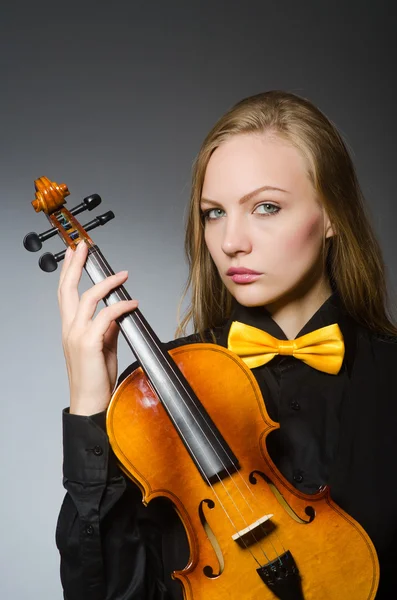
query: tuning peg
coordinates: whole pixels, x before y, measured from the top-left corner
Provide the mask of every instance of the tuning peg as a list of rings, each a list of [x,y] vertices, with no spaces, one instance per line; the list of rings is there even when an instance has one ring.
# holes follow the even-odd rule
[[[81,204],[70,210],[70,211],[72,215],[76,215],[86,210],[90,211],[97,207],[102,201],[101,197],[97,194],[93,194],[91,195],[86,197]]]
[[[113,211],[109,211],[105,213],[96,217],[91,221],[84,226],[85,231],[89,231],[99,226],[102,226],[115,217]]]
[[[39,265],[42,270],[46,272],[51,272],[57,269],[58,263],[65,257],[66,249],[56,254],[49,253],[49,252],[42,255],[39,260]]]
[[[25,248],[26,249],[31,252],[35,252],[41,249],[42,247],[42,243],[40,237],[37,233],[33,232],[30,232],[24,237],[23,244]]]

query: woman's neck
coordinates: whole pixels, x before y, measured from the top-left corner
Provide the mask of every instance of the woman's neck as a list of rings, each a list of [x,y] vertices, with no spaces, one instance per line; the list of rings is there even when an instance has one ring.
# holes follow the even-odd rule
[[[328,280],[321,278],[314,286],[302,293],[294,297],[284,298],[278,302],[266,306],[267,311],[269,312],[272,318],[279,326],[290,340],[294,339],[309,320],[322,305],[332,294],[332,290]]]

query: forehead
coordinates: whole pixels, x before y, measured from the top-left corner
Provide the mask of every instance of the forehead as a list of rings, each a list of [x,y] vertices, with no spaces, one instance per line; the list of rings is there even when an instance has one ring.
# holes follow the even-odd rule
[[[223,196],[242,196],[257,188],[267,185],[284,189],[290,191],[297,189],[311,187],[307,166],[302,154],[297,148],[275,134],[265,133],[259,134],[255,133],[234,135],[222,143],[213,153],[207,165],[203,187],[202,197],[221,200]]]

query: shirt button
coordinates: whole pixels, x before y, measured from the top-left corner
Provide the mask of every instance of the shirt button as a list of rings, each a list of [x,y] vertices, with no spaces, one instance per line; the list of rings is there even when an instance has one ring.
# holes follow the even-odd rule
[[[96,445],[93,449],[93,453],[97,456],[99,456],[103,454],[103,448],[98,445]]]
[[[292,409],[297,411],[300,410],[301,407],[299,403],[295,400],[293,401],[292,401],[290,405]]]
[[[93,535],[94,531],[94,529],[92,525],[88,525],[85,527],[85,531],[86,535],[91,536]]]
[[[295,482],[300,483],[303,481],[303,474],[299,471],[298,471],[294,473],[293,478]]]

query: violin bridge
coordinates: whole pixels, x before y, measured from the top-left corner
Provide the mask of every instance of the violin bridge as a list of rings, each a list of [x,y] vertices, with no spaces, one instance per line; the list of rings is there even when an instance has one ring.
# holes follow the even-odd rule
[[[274,523],[271,520],[274,515],[273,514],[269,514],[263,516],[253,523],[245,528],[232,535],[232,539],[238,543],[243,549],[257,542],[264,537],[273,531],[275,527]]]

